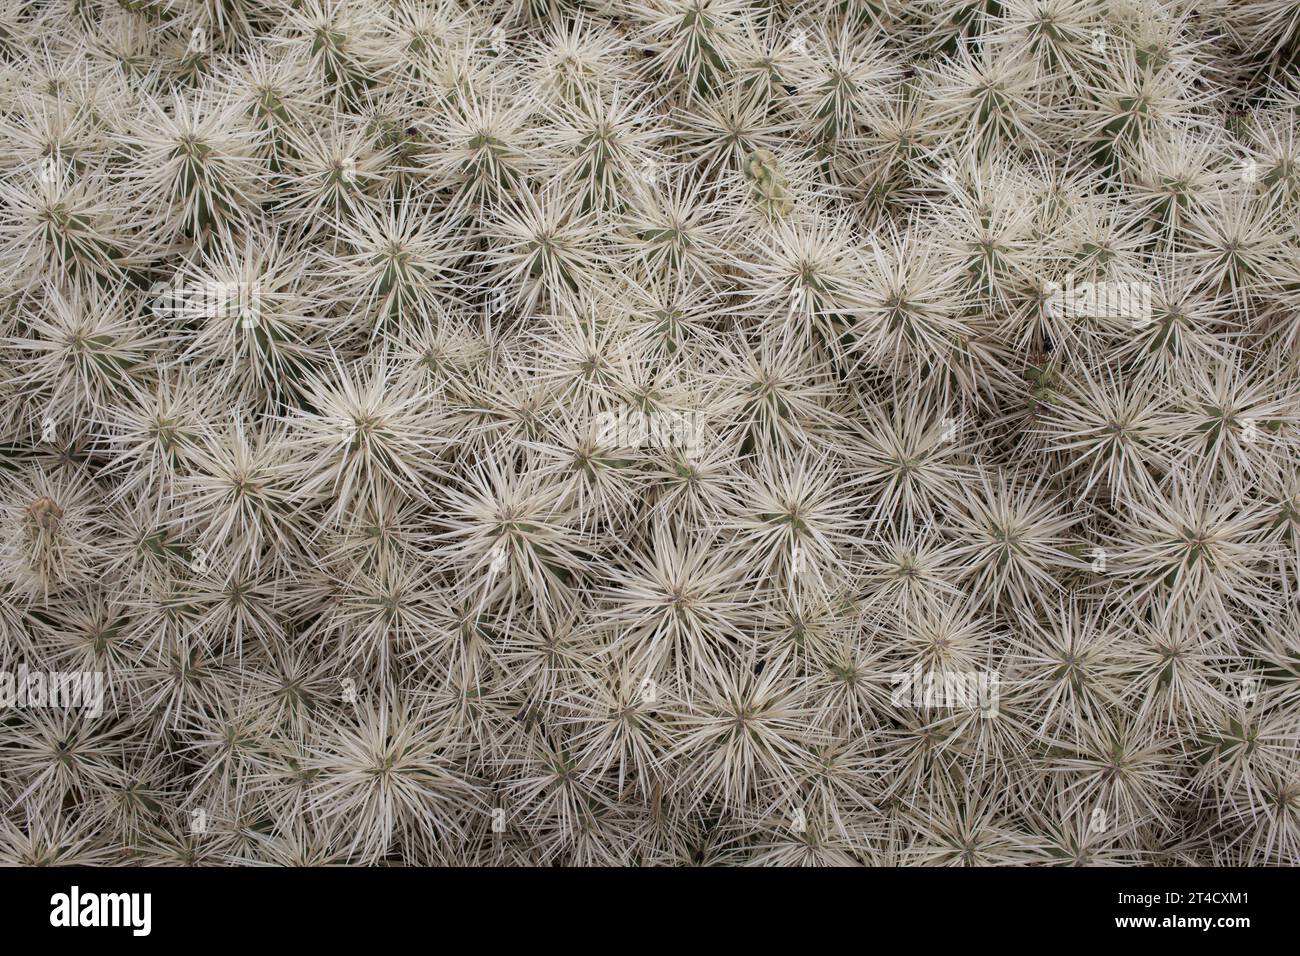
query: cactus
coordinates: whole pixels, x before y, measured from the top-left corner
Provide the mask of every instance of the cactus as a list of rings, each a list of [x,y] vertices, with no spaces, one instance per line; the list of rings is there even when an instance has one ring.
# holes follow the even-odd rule
[[[1300,6],[1291,0],[816,0],[810,4],[717,0],[99,0],[0,0],[0,696],[0,709],[0,863],[370,865],[1300,865],[1300,650],[1300,134]],[[97,700],[45,692],[67,676],[91,675]]]

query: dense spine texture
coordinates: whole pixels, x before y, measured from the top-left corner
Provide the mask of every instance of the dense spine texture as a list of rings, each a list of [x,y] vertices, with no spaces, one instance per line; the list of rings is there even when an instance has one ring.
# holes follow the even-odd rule
[[[1300,7],[1296,0],[269,0],[0,0],[0,863],[615,865],[1293,864],[1300,862]]]

